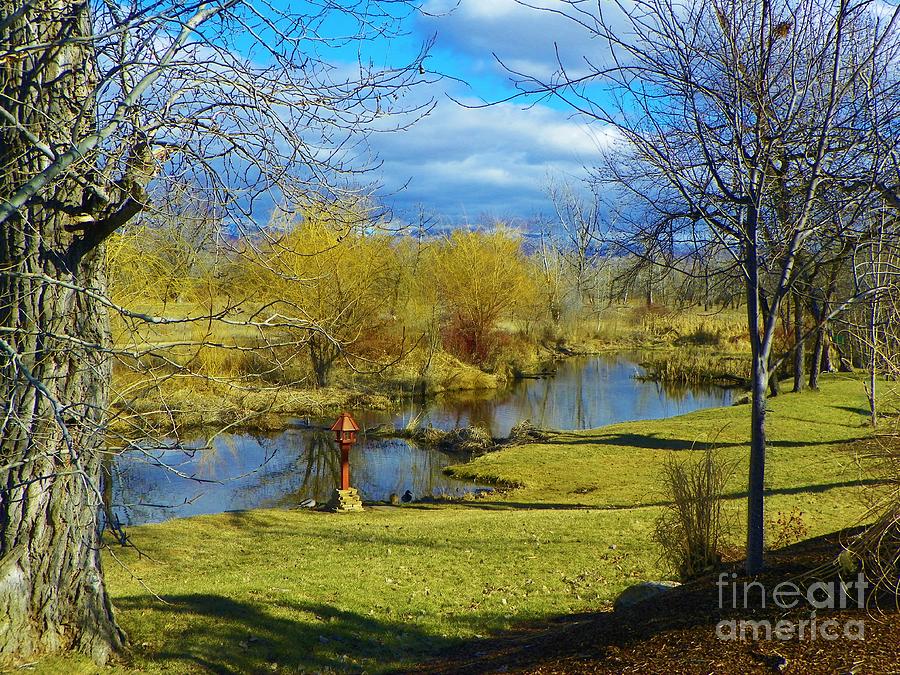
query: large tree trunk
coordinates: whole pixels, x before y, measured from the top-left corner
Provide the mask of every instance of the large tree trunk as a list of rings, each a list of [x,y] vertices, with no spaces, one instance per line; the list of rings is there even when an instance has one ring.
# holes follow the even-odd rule
[[[746,255],[747,285],[747,309],[752,357],[751,380],[751,439],[748,487],[747,549],[746,570],[748,574],[756,574],[762,569],[764,562],[764,490],[766,451],[766,392],[769,381],[767,364],[769,356],[760,335],[759,263],[756,247],[756,233],[753,225]]]
[[[821,370],[821,366],[824,344],[824,330],[820,328],[816,333],[816,337],[811,361],[809,383],[809,388],[814,391],[819,389],[819,377]]]
[[[124,636],[115,623],[102,572],[99,529],[101,456],[110,369],[108,318],[104,307],[94,297],[105,292],[105,255],[101,245],[87,251],[80,243],[74,216],[82,202],[84,181],[75,181],[74,174],[86,175],[96,158],[86,157],[3,225],[0,241],[0,382],[3,410],[0,435],[0,557],[0,656],[20,657],[76,649],[92,655],[99,663],[124,645]],[[94,58],[89,42],[80,39],[92,34],[87,4],[56,0],[23,10],[21,16],[0,29],[0,51],[49,42],[60,46],[29,51],[0,69],[0,105],[28,129],[29,135],[5,122],[0,127],[0,201],[45,169],[49,160],[27,139],[31,133],[51,148],[65,148],[94,130]],[[0,0],[0,15],[8,18],[23,7],[18,1]],[[78,292],[79,286],[95,293]]]
[[[831,360],[831,341],[832,336],[831,323],[827,321],[823,327],[821,366],[820,368],[821,372],[831,373],[835,370]],[[837,267],[832,272],[823,305],[823,316],[828,317],[833,308],[833,299],[837,289]]]
[[[818,326],[816,331],[809,383],[811,389],[818,389],[819,374],[823,372],[833,372],[834,368],[831,359],[831,333],[830,324],[827,318],[832,310],[832,302],[837,286],[838,266],[833,266],[829,273],[829,282],[823,294],[820,290],[819,297],[812,297],[809,307],[814,320]]]
[[[763,568],[764,532],[764,493],[766,450],[766,391],[768,376],[765,359],[753,357],[751,380],[751,438],[748,492],[748,512],[747,557],[746,570],[748,574],[757,574]]]

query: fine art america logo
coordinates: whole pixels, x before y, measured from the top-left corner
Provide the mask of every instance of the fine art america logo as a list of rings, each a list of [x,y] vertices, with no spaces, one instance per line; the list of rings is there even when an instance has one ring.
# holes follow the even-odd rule
[[[865,624],[863,620],[853,619],[844,621],[817,618],[817,611],[856,608],[865,609],[865,592],[870,585],[860,573],[855,581],[836,580],[831,582],[818,581],[804,587],[789,581],[779,583],[770,590],[759,581],[739,582],[735,581],[737,574],[721,573],[717,582],[720,609],[743,610],[777,608],[782,610],[811,609],[809,618],[795,621],[786,619],[770,620],[729,619],[720,621],[716,626],[716,634],[719,639],[728,641],[743,640],[798,640],[803,641],[848,639],[865,640]]]

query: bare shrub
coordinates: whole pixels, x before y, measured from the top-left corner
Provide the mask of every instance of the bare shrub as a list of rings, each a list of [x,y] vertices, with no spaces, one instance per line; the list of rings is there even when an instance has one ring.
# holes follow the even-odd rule
[[[672,456],[664,464],[661,478],[667,503],[657,520],[653,537],[662,550],[662,558],[685,580],[696,577],[716,567],[721,561],[721,546],[730,529],[728,521],[723,511],[723,495],[726,484],[733,473],[733,464],[725,461],[711,449],[707,449],[699,460]]]
[[[809,527],[805,519],[805,512],[796,510],[788,512],[779,511],[768,526],[769,530],[770,549],[779,549],[801,541],[809,536]]]
[[[868,580],[881,590],[900,596],[900,439],[893,434],[876,438],[872,451],[867,458],[874,463],[874,472],[883,483],[879,488],[870,492],[872,499],[869,513],[875,521],[849,544],[850,559],[859,561]]]
[[[443,347],[450,353],[465,362],[480,365],[486,364],[495,351],[498,343],[499,332],[491,328],[482,328],[460,317],[451,317],[441,333]]]

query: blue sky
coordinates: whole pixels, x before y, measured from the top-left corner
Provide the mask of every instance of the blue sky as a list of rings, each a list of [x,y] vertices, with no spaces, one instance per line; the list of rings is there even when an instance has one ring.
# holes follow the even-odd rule
[[[433,97],[438,103],[432,113],[405,132],[375,134],[368,142],[382,164],[373,177],[382,184],[381,197],[399,219],[414,221],[420,211],[448,224],[475,224],[494,219],[518,220],[552,212],[546,191],[549,180],[579,182],[611,137],[598,125],[589,126],[557,100],[516,100],[478,109],[460,106],[453,99],[472,105],[503,100],[516,91],[494,54],[514,69],[543,76],[554,71],[557,48],[567,63],[577,65],[596,48],[584,29],[551,14],[531,9],[508,0],[428,0],[422,5],[429,15],[419,14],[403,24],[409,34],[401,39],[365,45],[367,59],[394,66],[415,57],[422,43],[435,35],[435,45],[424,64],[427,72],[446,76],[410,95],[417,98]]]
[[[552,12],[540,11],[511,0],[424,0],[424,9],[437,16],[418,18],[410,24],[411,36],[400,45],[391,45],[395,57],[432,35],[437,37],[425,69],[463,80],[465,84],[449,78],[432,87],[429,93],[439,100],[434,113],[405,133],[375,137],[371,145],[384,162],[378,176],[390,195],[385,200],[400,217],[412,219],[419,207],[451,224],[475,224],[492,219],[519,219],[553,212],[545,189],[549,181],[578,183],[598,161],[603,148],[609,148],[615,137],[609,129],[575,116],[560,100],[514,101],[480,109],[468,109],[455,104],[449,96],[470,104],[503,100],[515,91],[508,75],[494,57],[494,53],[511,69],[548,79],[557,68],[557,54],[572,77],[588,73],[587,62],[602,64],[607,54],[601,40],[592,37],[587,29]],[[598,3],[578,2],[566,9],[590,25]],[[896,8],[896,0],[875,0],[872,10],[888,17]],[[522,0],[529,5],[560,10],[568,7],[557,0]],[[615,3],[604,3],[605,20],[617,23]],[[596,84],[591,94],[595,100],[604,94]]]
[[[341,73],[353,68],[356,58],[379,67],[398,67],[416,58],[422,45],[433,37],[434,45],[424,64],[430,84],[413,89],[398,105],[411,107],[433,98],[437,104],[430,114],[407,130],[372,134],[367,146],[380,162],[369,178],[382,186],[376,194],[400,221],[417,222],[420,213],[445,225],[473,225],[497,220],[520,221],[539,216],[552,217],[553,209],[547,193],[549,183],[578,185],[600,161],[604,150],[611,148],[617,137],[610,129],[579,117],[557,98],[506,100],[516,92],[510,77],[498,59],[510,69],[548,80],[558,68],[558,58],[572,78],[591,71],[587,64],[602,65],[607,55],[602,41],[593,37],[588,29],[553,12],[542,11],[513,0],[421,0],[423,12],[410,14],[402,24],[403,36],[395,39],[348,41],[322,54]],[[577,17],[590,25],[598,4],[591,2],[565,4],[557,0],[522,0],[547,9],[585,12]],[[356,0],[337,4],[374,11],[403,7],[401,1]],[[352,34],[357,27],[350,22],[337,20],[320,27],[319,34]],[[604,19],[616,23],[615,3],[603,3]],[[328,5],[327,0],[274,0],[308,6]],[[598,84],[593,87],[592,98],[604,95]],[[883,0],[876,0],[874,7],[894,7]],[[236,36],[234,48],[242,52],[241,37]]]

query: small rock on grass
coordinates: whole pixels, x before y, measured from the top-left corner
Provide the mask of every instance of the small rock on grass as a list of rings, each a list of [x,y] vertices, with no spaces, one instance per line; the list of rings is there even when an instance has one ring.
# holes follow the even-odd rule
[[[618,596],[614,602],[614,611],[620,611],[632,607],[638,604],[663,594],[680,585],[678,582],[668,581],[646,581],[631,586],[627,588]]]

